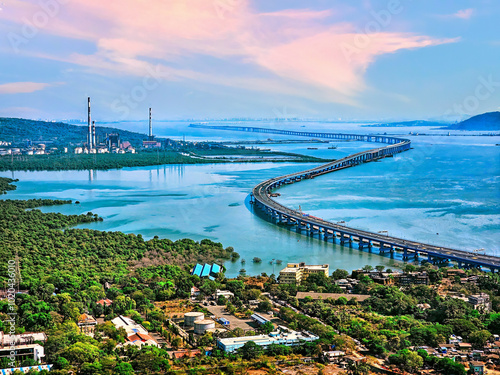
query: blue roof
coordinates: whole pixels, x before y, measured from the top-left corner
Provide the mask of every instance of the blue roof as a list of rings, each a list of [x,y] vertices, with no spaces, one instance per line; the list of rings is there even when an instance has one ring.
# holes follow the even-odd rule
[[[200,277],[205,277],[209,276],[211,268],[211,265],[207,264],[206,263],[203,267],[203,271],[202,269]]]
[[[251,318],[257,322],[257,323],[262,324],[266,324],[264,323],[269,322],[269,320],[260,315],[255,313],[256,314],[251,315]]]
[[[191,274],[193,275],[197,275],[200,276],[203,268],[203,265],[199,264],[196,264],[196,265],[193,270]]]
[[[212,267],[211,272],[210,272],[212,276],[217,276],[215,275],[221,271],[221,267],[217,264],[213,264]]]
[[[211,264],[196,264],[196,265],[191,273],[192,275],[196,275],[200,277],[210,277],[212,280],[220,271],[221,273],[221,266],[217,264],[209,265]]]

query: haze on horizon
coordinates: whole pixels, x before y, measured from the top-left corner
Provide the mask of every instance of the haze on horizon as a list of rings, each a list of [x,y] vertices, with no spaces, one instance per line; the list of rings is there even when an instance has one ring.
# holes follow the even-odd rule
[[[217,118],[249,117],[254,118],[291,117],[352,120],[403,119],[454,119],[500,109],[500,2],[494,0],[422,1],[400,0],[378,1],[216,0],[126,0],[107,2],[92,0],[2,0],[0,4],[0,29],[2,36],[0,47],[0,116],[54,119],[85,119],[87,95],[92,97],[94,114],[100,121],[122,121],[144,119],[148,107],[153,107],[156,119]]]

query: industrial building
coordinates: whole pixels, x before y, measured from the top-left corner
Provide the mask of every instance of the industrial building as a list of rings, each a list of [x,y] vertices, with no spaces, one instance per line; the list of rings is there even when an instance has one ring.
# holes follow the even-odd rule
[[[123,327],[127,333],[129,335],[133,335],[137,333],[140,333],[146,335],[148,334],[148,331],[141,325],[135,322],[135,321],[130,318],[121,315],[111,320],[113,324],[117,329]]]
[[[217,347],[226,352],[233,352],[242,347],[248,342],[252,341],[256,344],[265,348],[272,344],[290,346],[294,346],[298,345],[302,342],[311,342],[319,339],[319,337],[307,331],[298,332],[290,330],[283,326],[279,326],[277,331],[272,332],[268,335],[261,335],[241,337],[225,338],[217,340]]]
[[[324,274],[327,278],[329,275],[329,264],[319,265],[307,265],[303,262],[300,263],[288,263],[286,268],[280,271],[279,280],[279,284],[289,284],[300,285],[307,280],[307,277],[312,274]]]
[[[200,277],[208,277],[212,279],[216,277],[219,272],[221,272],[221,266],[217,264],[209,265],[211,264],[196,264],[194,268],[191,271],[191,275],[196,275]]]

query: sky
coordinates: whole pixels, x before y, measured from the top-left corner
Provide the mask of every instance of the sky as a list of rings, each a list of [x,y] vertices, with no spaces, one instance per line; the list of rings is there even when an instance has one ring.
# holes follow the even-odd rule
[[[86,119],[87,97],[91,97],[94,118],[103,121],[132,121],[147,118],[148,108],[152,107],[156,119],[299,118],[342,120],[370,120],[455,119],[500,109],[500,0],[354,0],[350,1],[318,0],[0,0],[0,116],[40,119]]]

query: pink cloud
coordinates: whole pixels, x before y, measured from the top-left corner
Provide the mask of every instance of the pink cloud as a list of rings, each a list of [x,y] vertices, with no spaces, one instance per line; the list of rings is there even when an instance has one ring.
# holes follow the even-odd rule
[[[284,10],[266,13],[260,13],[259,16],[276,17],[281,17],[293,19],[319,19],[326,18],[332,15],[334,13],[330,10],[315,11],[307,9],[288,9]]]
[[[105,1],[99,0],[71,0],[61,3],[58,10],[38,31],[65,37],[86,40],[95,44],[96,52],[85,56],[76,50],[64,50],[52,53],[44,51],[45,56],[83,66],[97,73],[144,76],[153,66],[161,66],[163,78],[172,80],[187,79],[229,86],[238,86],[318,99],[355,104],[353,97],[366,88],[364,73],[378,56],[404,49],[424,47],[454,41],[437,39],[405,33],[383,32],[366,35],[356,34],[352,25],[345,23],[329,26],[315,21],[331,16],[332,10],[290,9],[265,13],[256,13],[249,0],[150,0],[146,3],[135,0]],[[23,19],[31,20],[36,12],[43,11],[35,0],[13,2],[0,13],[0,18],[18,23],[20,33]],[[238,77],[229,77],[224,71],[214,72],[193,63],[200,55],[224,60],[228,64],[237,65],[241,72]],[[358,46],[355,39],[360,36],[369,39],[363,46]],[[36,43],[31,43],[28,47],[36,50]],[[346,53],[346,46],[351,47],[351,53]]]
[[[11,83],[0,84],[0,94],[11,94],[30,93],[42,90],[52,85],[48,83],[24,82],[13,82]]]

